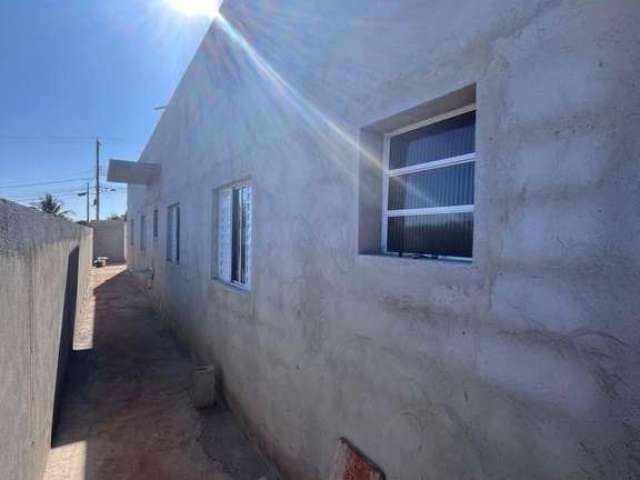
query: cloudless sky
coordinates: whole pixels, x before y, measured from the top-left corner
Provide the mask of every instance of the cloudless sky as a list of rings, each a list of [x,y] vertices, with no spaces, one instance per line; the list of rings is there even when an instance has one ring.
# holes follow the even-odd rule
[[[102,140],[101,165],[105,175],[108,158],[138,159],[161,114],[153,109],[167,103],[211,22],[211,18],[200,15],[186,16],[170,4],[180,0],[0,0],[0,197],[29,203],[47,192],[57,195],[74,214],[74,219],[85,219],[86,198],[76,196],[95,173],[95,136]],[[126,187],[121,184],[113,184],[117,191],[101,195],[101,218],[126,211]],[[7,186],[73,179],[69,182],[14,188]]]

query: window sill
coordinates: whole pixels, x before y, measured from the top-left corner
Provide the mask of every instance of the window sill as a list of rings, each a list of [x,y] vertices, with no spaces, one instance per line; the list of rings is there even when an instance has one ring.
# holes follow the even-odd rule
[[[249,287],[245,287],[241,285],[228,282],[217,277],[212,278],[213,283],[224,287],[232,291],[241,293],[250,295],[251,291]]]
[[[421,262],[443,264],[455,264],[465,266],[472,266],[474,258],[452,257],[443,257],[411,256],[409,255],[401,256],[391,253],[359,253],[357,257],[370,258],[381,258],[394,260],[402,262],[407,262],[414,263]]]

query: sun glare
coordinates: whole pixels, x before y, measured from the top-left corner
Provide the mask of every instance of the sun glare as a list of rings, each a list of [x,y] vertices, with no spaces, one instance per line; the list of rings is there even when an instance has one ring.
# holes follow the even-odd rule
[[[221,1],[219,0],[166,0],[171,7],[184,15],[193,17],[198,16],[204,16],[212,19],[217,16]]]

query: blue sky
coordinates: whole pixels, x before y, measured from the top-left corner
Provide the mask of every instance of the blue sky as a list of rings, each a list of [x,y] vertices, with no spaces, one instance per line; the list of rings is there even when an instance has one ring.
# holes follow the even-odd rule
[[[95,167],[95,137],[99,137],[103,144],[101,156],[104,174],[109,157],[137,160],[161,115],[155,108],[167,103],[211,22],[209,16],[185,15],[171,5],[179,0],[1,0],[0,5],[0,198],[19,200],[26,204],[47,192],[55,193],[75,213],[74,218],[85,219],[85,199],[76,195],[92,177]],[[101,217],[126,211],[125,185],[113,185],[118,191],[101,195]],[[64,182],[15,188],[8,187],[59,180]]]

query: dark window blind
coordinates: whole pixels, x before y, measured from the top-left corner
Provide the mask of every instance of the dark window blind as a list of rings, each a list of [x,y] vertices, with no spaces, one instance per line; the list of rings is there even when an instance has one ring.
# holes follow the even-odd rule
[[[389,169],[396,169],[449,158],[475,152],[475,111],[474,111],[432,124],[392,137],[390,143]]]
[[[387,249],[391,252],[460,257],[472,257],[473,229],[473,213],[457,213],[455,214],[445,214],[393,217],[389,218],[388,227],[388,242]]]
[[[153,213],[153,234],[154,238],[157,238],[158,236],[158,211],[156,208]]]
[[[462,164],[448,167],[422,171],[410,174],[390,177],[389,183],[388,210],[441,207],[446,206],[469,205],[474,203],[474,162]]]

